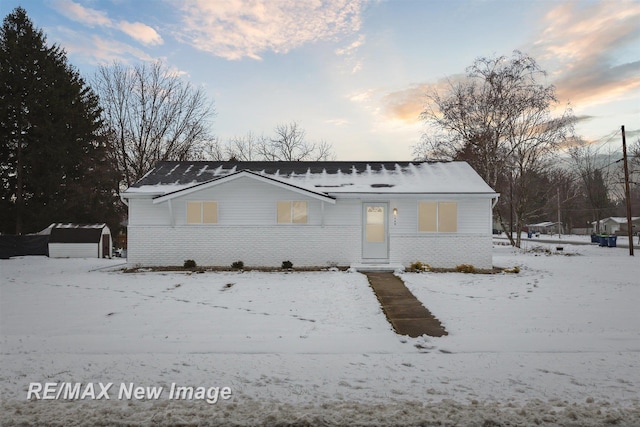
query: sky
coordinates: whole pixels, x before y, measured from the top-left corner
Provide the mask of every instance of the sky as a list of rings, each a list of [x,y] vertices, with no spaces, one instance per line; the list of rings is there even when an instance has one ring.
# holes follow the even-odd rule
[[[427,91],[463,74],[477,57],[510,56],[515,49],[531,55],[548,72],[547,83],[555,85],[561,110],[569,105],[577,118],[576,131],[585,140],[619,151],[621,143],[620,126],[625,125],[628,143],[640,137],[640,1],[424,0],[185,0],[0,0],[2,18],[21,5],[36,26],[44,31],[48,42],[65,48],[69,61],[89,82],[98,67],[118,61],[131,66],[159,59],[196,87],[203,88],[216,109],[212,132],[223,142],[235,136],[271,134],[277,125],[296,122],[303,128],[309,141],[325,141],[332,145],[337,160],[411,160],[413,148],[427,129],[418,117],[425,104]]]

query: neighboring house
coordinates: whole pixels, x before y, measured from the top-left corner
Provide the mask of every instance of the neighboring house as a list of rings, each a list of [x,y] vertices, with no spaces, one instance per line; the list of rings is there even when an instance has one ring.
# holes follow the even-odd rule
[[[49,234],[49,258],[111,258],[112,254],[112,239],[109,227],[105,224],[54,224],[50,225],[47,229],[39,234]]]
[[[597,229],[597,224],[599,221],[599,227],[600,233],[613,234],[626,234],[628,229],[627,224],[627,217],[609,217],[600,220],[592,222],[593,232],[595,233]],[[633,231],[636,232],[640,229],[640,217],[632,217],[632,223]]]
[[[189,258],[204,266],[228,266],[239,259],[247,266],[279,267],[287,259],[295,266],[408,265],[415,261],[427,262],[434,267],[452,267],[465,263],[480,268],[492,268],[492,206],[499,197],[466,162],[160,162],[140,180],[120,195],[129,207],[128,230],[128,264],[149,266],[180,265]]]
[[[534,233],[540,233],[545,234],[558,233],[558,223],[556,222],[545,221],[540,223],[532,224],[527,225],[529,232]]]

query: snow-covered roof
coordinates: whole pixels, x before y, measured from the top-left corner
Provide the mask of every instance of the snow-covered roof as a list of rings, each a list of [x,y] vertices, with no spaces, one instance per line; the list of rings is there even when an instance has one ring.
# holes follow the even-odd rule
[[[95,224],[52,223],[48,228],[39,234],[50,234],[49,243],[99,243],[104,229],[108,229],[105,223]],[[50,233],[42,233],[46,230]]]
[[[612,221],[619,224],[627,223],[627,218],[625,217],[606,217],[608,218],[601,219],[600,222],[601,223]],[[636,221],[640,219],[640,217],[632,217],[631,219],[632,221]],[[596,224],[596,221],[593,221],[592,224]]]
[[[53,229],[97,229],[101,230],[106,227],[105,223],[86,224],[66,223],[51,223],[48,227],[41,231],[36,234],[43,235],[50,235]]]
[[[544,222],[543,222],[535,224],[528,224],[528,227],[545,227],[554,226],[558,223],[554,222],[546,221]]]
[[[392,194],[482,194],[495,196],[496,194],[466,162],[197,162],[160,162],[140,180],[134,184],[123,193],[123,198],[142,194],[161,196],[187,189],[245,171],[314,193],[328,196],[353,193]]]

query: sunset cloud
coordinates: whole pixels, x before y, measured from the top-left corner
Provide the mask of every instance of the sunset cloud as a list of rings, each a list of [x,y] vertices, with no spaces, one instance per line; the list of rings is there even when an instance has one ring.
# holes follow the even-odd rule
[[[65,44],[65,50],[70,54],[82,58],[89,63],[94,64],[106,64],[115,61],[128,62],[132,59],[146,61],[151,61],[155,59],[142,50],[131,45],[95,35],[87,36],[81,33],[64,28],[59,27],[54,30],[56,37],[66,40]]]
[[[58,0],[53,4],[59,12],[72,20],[92,28],[97,26],[100,27],[116,29],[126,34],[130,37],[144,45],[161,45],[163,41],[160,35],[151,27],[145,24],[138,22],[133,22],[123,21],[116,22],[109,18],[105,12],[85,7],[70,0]]]
[[[549,74],[549,82],[555,85],[560,103],[584,106],[606,103],[615,100],[637,96],[640,88],[640,58],[636,46],[640,46],[640,4],[636,2],[611,2],[606,0],[597,3],[569,2],[555,7],[546,14],[540,26],[542,30],[540,37],[522,50],[533,56]],[[409,123],[416,123],[426,101],[425,95],[429,89],[447,83],[443,81],[434,83],[419,83],[387,94],[380,99],[388,120],[399,120]],[[614,58],[629,58],[622,61]]]
[[[635,90],[640,88],[640,58],[632,47],[640,45],[640,4],[636,2],[618,2],[602,1],[598,3],[571,2],[555,7],[545,17],[544,28],[541,38],[533,43],[532,52],[541,62],[554,64],[556,68],[552,74],[557,90],[558,98],[563,102],[569,101],[573,104],[599,104],[630,95]],[[629,58],[621,61],[615,58]]]
[[[161,45],[163,41],[159,34],[152,28],[140,22],[132,22],[122,21],[116,25],[120,30],[139,42],[145,45]]]
[[[345,126],[349,124],[349,120],[342,118],[334,118],[336,119],[331,119],[325,120],[325,122],[331,125],[339,127]]]
[[[330,0],[313,2],[293,0],[272,1],[268,0],[254,0],[250,1],[232,0],[220,3],[207,0],[196,0],[179,4],[183,14],[183,26],[175,36],[191,44],[198,49],[231,60],[237,60],[245,57],[258,60],[266,52],[285,53],[304,44],[325,40],[333,40],[340,36],[356,33],[361,27],[360,15],[364,0]]]
[[[360,34],[356,40],[347,46],[343,48],[336,49],[335,53],[338,55],[349,55],[354,53],[358,48],[364,44],[365,40],[365,36],[366,35]]]
[[[427,92],[431,90],[432,85],[428,84],[415,84],[406,89],[389,93],[382,98],[382,102],[384,106],[384,110],[388,118],[402,121],[408,123],[418,123],[421,112],[425,109]]]
[[[400,121],[412,125],[422,122],[420,118],[421,114],[429,104],[428,94],[434,92],[442,93],[450,88],[451,85],[466,78],[461,73],[432,83],[424,83],[412,84],[408,88],[390,92],[381,97],[382,108],[385,116],[388,120]]]
[[[54,4],[60,12],[70,19],[90,27],[101,26],[111,26],[111,21],[105,12],[87,8],[70,0],[58,0],[54,2]]]

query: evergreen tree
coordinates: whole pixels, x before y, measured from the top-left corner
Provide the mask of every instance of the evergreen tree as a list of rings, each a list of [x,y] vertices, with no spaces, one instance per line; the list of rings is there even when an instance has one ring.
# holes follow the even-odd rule
[[[57,45],[48,46],[43,32],[35,28],[23,8],[18,7],[4,19],[0,34],[0,168],[0,232],[13,232],[17,234],[38,231],[53,222],[108,222],[113,227],[119,224],[116,201],[118,177],[110,170],[106,161],[106,140],[98,135],[101,125],[98,98],[67,60],[65,51]]]

